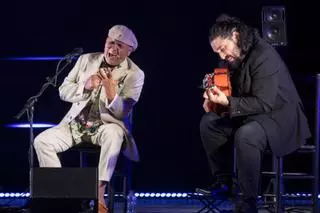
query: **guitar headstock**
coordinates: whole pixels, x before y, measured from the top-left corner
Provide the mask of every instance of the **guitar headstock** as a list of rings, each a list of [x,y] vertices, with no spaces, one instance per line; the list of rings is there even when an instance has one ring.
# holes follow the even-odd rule
[[[214,74],[212,73],[208,74],[206,74],[203,79],[202,82],[202,87],[203,89],[207,89],[212,87],[214,86],[213,81]]]
[[[228,69],[226,68],[215,68],[213,73],[209,73],[205,75],[202,81],[202,85],[201,87],[202,89],[206,89],[214,87],[215,85],[214,80],[215,82],[215,76],[223,75],[227,76],[228,74]]]

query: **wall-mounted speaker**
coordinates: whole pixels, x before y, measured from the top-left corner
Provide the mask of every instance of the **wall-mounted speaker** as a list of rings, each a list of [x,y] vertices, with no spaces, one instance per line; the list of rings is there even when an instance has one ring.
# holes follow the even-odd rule
[[[285,8],[282,6],[267,6],[262,8],[262,34],[264,39],[271,44],[275,46],[286,46],[287,44],[286,20]]]

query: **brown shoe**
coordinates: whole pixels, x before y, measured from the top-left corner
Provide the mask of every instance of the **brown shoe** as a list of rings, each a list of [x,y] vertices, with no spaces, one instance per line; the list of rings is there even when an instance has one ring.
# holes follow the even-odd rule
[[[98,202],[98,213],[108,213],[108,209],[105,204],[104,204],[100,202]]]

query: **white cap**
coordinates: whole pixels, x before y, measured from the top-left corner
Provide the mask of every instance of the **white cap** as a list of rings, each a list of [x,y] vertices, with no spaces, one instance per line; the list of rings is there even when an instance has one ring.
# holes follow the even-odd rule
[[[133,32],[127,27],[123,25],[115,25],[109,29],[108,36],[113,39],[120,41],[132,47],[135,51],[136,48],[137,50],[138,44],[137,40]]]

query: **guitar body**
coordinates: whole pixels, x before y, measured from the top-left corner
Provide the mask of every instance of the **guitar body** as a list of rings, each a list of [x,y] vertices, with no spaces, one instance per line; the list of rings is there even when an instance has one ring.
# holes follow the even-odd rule
[[[232,88],[230,79],[229,70],[225,68],[216,68],[213,73],[207,74],[205,76],[203,80],[203,88],[206,89],[210,89],[214,87],[215,86],[219,89],[227,96],[231,96],[231,94]],[[210,110],[220,115],[227,113],[228,113],[228,109],[225,107],[221,105],[210,102]]]

